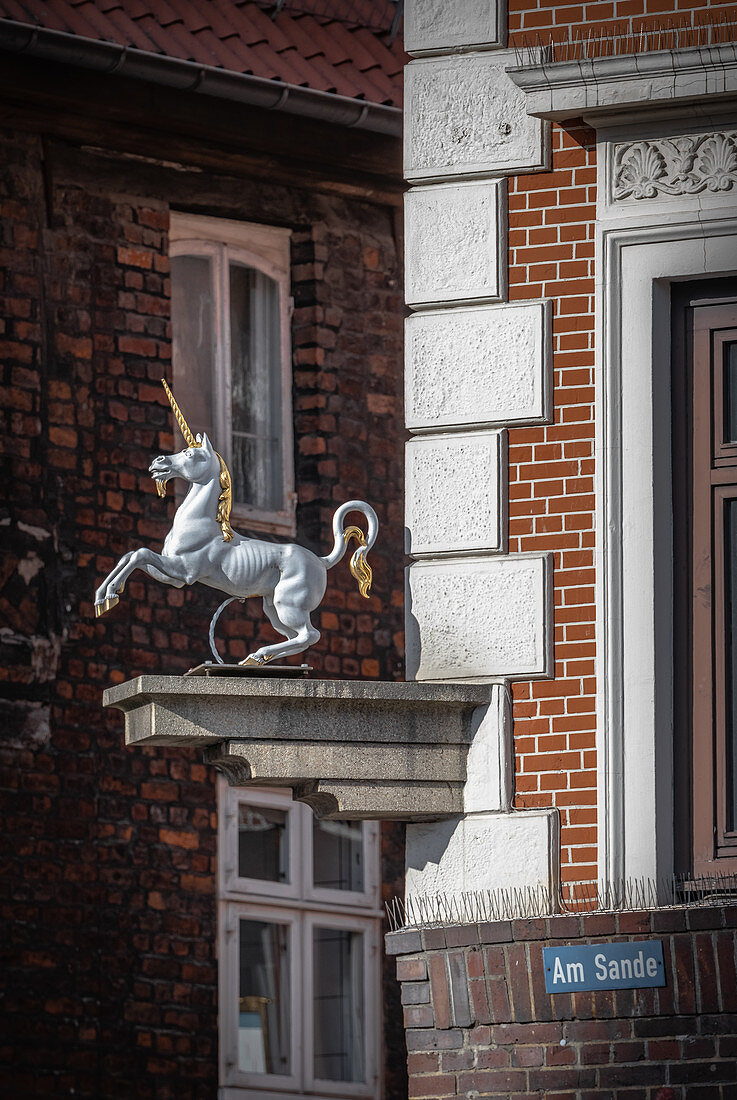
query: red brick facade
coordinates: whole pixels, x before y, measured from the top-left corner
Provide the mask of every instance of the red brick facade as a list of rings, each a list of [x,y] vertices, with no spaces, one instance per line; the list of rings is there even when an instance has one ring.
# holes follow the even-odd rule
[[[509,183],[509,300],[550,298],[553,303],[554,425],[509,430],[510,551],[554,551],[555,564],[555,681],[514,684],[517,808],[557,806],[561,816],[562,880],[571,882],[597,879],[594,552],[594,329],[596,178],[595,133],[578,120],[552,126],[552,171],[511,177]],[[532,5],[524,0],[510,0],[508,11],[509,44],[514,45],[567,41],[570,35],[633,34],[667,28],[668,23],[688,25],[735,17],[734,4],[676,3],[671,0],[627,0],[563,6],[544,0]],[[669,45],[655,36],[637,46],[651,49]],[[602,54],[617,48],[603,44]]]
[[[733,1097],[737,1092],[737,1041],[733,1032],[737,1000],[735,949],[737,945],[737,910],[733,907],[567,916],[398,932],[387,937],[388,950],[397,956],[397,975],[402,985],[410,1078],[409,1098],[426,1100],[455,1097],[500,1096],[522,1100],[530,1095],[581,1100],[671,1100]],[[556,945],[646,940],[652,936],[662,942],[667,984],[663,988],[555,994],[545,993],[542,948]]]
[[[552,171],[512,177],[509,196],[510,299],[553,299],[554,424],[546,427],[512,429],[509,434],[510,551],[553,551],[555,562],[555,680],[514,684],[517,808],[557,806],[561,819],[562,880],[596,879],[596,823],[594,530],[594,236],[596,189],[595,135],[579,123],[553,129]]]
[[[158,379],[170,375],[168,223],[170,207],[293,229],[293,325],[296,479],[299,487],[298,542],[326,549],[334,507],[352,496],[374,501],[383,529],[373,556],[376,596],[362,601],[347,570],[335,569],[321,612],[324,635],[309,659],[322,675],[396,677],[402,666],[400,274],[392,208],[301,189],[89,151],[38,135],[5,131],[0,183],[3,398],[3,545],[0,602],[4,719],[11,725],[1,750],[4,1012],[0,1088],[13,1097],[58,1094],[94,1097],[213,1097],[217,1083],[215,777],[194,752],[124,749],[120,715],[101,710],[102,688],[145,671],[182,672],[207,656],[207,623],[220,598],[204,588],[174,590],[136,574],[117,608],[103,620],[93,618],[93,590],[124,550],[163,541],[175,503],[158,501],[146,468],[154,455],[172,449],[171,416]],[[255,601],[222,623],[221,645],[237,660],[270,632]],[[384,888],[391,896],[401,889],[401,834],[385,828]],[[402,1055],[388,1008],[388,1094],[402,1095]]]

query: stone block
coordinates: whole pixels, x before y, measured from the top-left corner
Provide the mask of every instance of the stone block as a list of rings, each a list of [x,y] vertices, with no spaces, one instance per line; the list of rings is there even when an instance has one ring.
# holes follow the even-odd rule
[[[482,682],[498,678],[525,679],[549,675],[552,670],[552,559],[547,555],[518,555],[507,557],[481,555],[472,557],[422,560],[414,563],[407,568],[406,620],[407,676],[419,680]]]
[[[411,429],[466,427],[485,424],[541,423],[551,416],[551,302],[534,302],[509,305],[476,306],[453,310],[433,310],[410,316],[406,322],[405,361],[405,402],[407,426]]]
[[[525,95],[508,76],[504,68],[516,61],[514,51],[505,50],[415,60],[405,68],[404,175],[411,182],[440,180],[450,177],[476,177],[542,169],[549,165],[549,124],[528,115]]]
[[[415,556],[462,551],[503,550],[506,537],[506,432],[486,431],[414,438],[406,446],[406,551]]]
[[[405,6],[404,23],[404,47],[411,54],[448,52],[465,48],[499,48],[506,30],[506,3],[501,0],[465,0],[460,4],[450,3],[446,0],[408,0]]]
[[[555,809],[479,814],[433,823],[408,824],[406,838],[406,898],[439,895],[456,900],[464,893],[499,891],[498,901],[503,903],[503,892],[517,890],[528,888],[538,891],[548,891],[553,898],[557,897],[558,877],[558,815]]]
[[[405,195],[405,290],[407,303],[415,307],[444,303],[503,298],[506,291],[506,186],[501,180],[442,185],[414,189]]]

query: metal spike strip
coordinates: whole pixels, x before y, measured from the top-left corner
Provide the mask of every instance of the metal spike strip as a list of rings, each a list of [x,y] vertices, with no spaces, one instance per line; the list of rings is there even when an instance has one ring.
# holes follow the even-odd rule
[[[737,44],[737,21],[733,14],[708,12],[701,18],[694,22],[694,13],[679,20],[672,17],[657,25],[648,27],[642,22],[638,26],[622,23],[594,31],[579,27],[569,29],[568,38],[561,38],[558,30],[545,41],[537,33],[532,40],[516,39],[513,43],[517,67],[542,66],[570,61],[592,61],[607,57],[631,55],[648,51],[674,50],[732,44]]]
[[[737,875],[720,873],[696,879],[691,876],[663,876],[657,879],[633,878],[605,882],[583,881],[563,884],[559,894],[553,897],[544,885],[502,888],[492,890],[454,894],[410,895],[404,899],[397,897],[386,903],[387,920],[391,930],[453,924],[480,923],[512,919],[529,919],[563,913],[609,912],[717,905],[737,898]]]

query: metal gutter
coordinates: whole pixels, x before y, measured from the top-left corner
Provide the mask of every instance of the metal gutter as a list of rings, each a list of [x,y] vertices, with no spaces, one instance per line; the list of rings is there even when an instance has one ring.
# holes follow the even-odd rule
[[[397,137],[402,133],[402,108],[371,103],[341,95],[310,89],[275,80],[235,72],[137,49],[106,41],[101,41],[6,19],[0,19],[0,50],[75,66],[109,75],[119,75],[182,90],[229,100],[268,110],[281,111],[344,127],[362,129]]]

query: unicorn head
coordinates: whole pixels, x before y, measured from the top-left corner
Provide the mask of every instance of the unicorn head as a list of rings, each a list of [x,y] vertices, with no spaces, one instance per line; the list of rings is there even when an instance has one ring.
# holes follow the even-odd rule
[[[162,379],[162,383],[171,405],[175,418],[187,445],[185,449],[173,455],[160,455],[150,464],[149,471],[155,480],[159,496],[164,497],[166,492],[166,483],[174,477],[180,477],[192,484],[206,484],[218,478],[220,489],[215,520],[220,524],[225,542],[233,540],[233,533],[229,520],[232,503],[232,483],[230,473],[223,459],[214,449],[205,433],[194,435],[188,425],[166,381]]]

